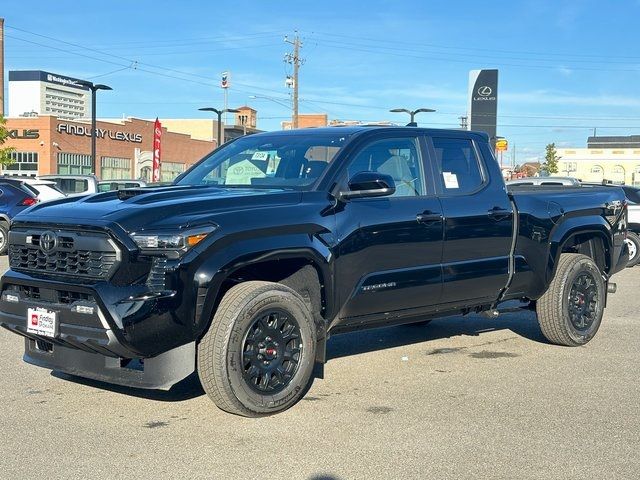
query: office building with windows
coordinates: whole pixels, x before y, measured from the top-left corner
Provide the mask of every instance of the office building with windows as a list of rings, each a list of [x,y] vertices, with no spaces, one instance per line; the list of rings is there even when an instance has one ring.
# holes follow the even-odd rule
[[[29,70],[27,71],[9,71],[8,93],[9,117],[19,117],[39,115],[53,115],[63,119],[91,118],[91,91],[85,86],[81,85],[81,80],[75,78],[38,70]]]

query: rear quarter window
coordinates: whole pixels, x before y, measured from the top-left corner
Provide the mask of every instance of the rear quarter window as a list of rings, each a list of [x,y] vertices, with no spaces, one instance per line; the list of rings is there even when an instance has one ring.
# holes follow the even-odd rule
[[[24,183],[22,184],[21,184],[20,188],[27,193],[32,196],[37,196],[39,192],[38,191],[37,189],[30,185],[25,183]]]

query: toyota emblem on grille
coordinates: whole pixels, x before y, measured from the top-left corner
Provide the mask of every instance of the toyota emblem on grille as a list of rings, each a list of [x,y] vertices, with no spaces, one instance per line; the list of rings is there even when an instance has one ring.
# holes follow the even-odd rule
[[[58,238],[55,232],[51,231],[47,231],[41,234],[39,242],[39,246],[42,252],[48,254],[54,251],[58,244]]]

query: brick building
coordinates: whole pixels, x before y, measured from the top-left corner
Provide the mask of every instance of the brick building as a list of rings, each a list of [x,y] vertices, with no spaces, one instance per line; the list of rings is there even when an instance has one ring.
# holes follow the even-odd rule
[[[327,114],[298,114],[298,128],[324,127],[328,125],[328,118]],[[289,120],[281,122],[281,126],[283,130],[288,130],[292,129],[292,121]]]
[[[50,174],[86,174],[95,173],[100,179],[133,178],[151,179],[152,162],[153,122],[132,118],[124,120],[97,121],[96,167],[92,165],[90,153],[91,149],[91,123],[59,119],[54,116],[27,117],[8,118],[6,126],[10,133],[10,138],[4,145],[15,147],[14,157],[15,163],[3,169],[5,174],[30,176]],[[214,149],[214,142],[194,139],[190,135],[168,131],[163,126],[161,165],[161,181],[170,181],[192,164]]]

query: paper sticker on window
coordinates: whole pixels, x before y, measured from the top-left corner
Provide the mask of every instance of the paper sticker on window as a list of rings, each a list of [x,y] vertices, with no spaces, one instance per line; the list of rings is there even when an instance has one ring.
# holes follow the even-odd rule
[[[262,160],[260,161],[268,160],[270,155],[269,156],[269,152],[263,151],[256,151],[253,155],[251,159],[252,160]]]
[[[256,166],[250,160],[244,160],[229,167],[226,176],[226,184],[239,184],[237,185],[251,184],[251,180],[254,178],[262,178],[266,176],[265,173]]]
[[[458,180],[457,179],[457,175],[451,172],[442,172],[445,188],[450,189],[455,189],[459,188]]]

